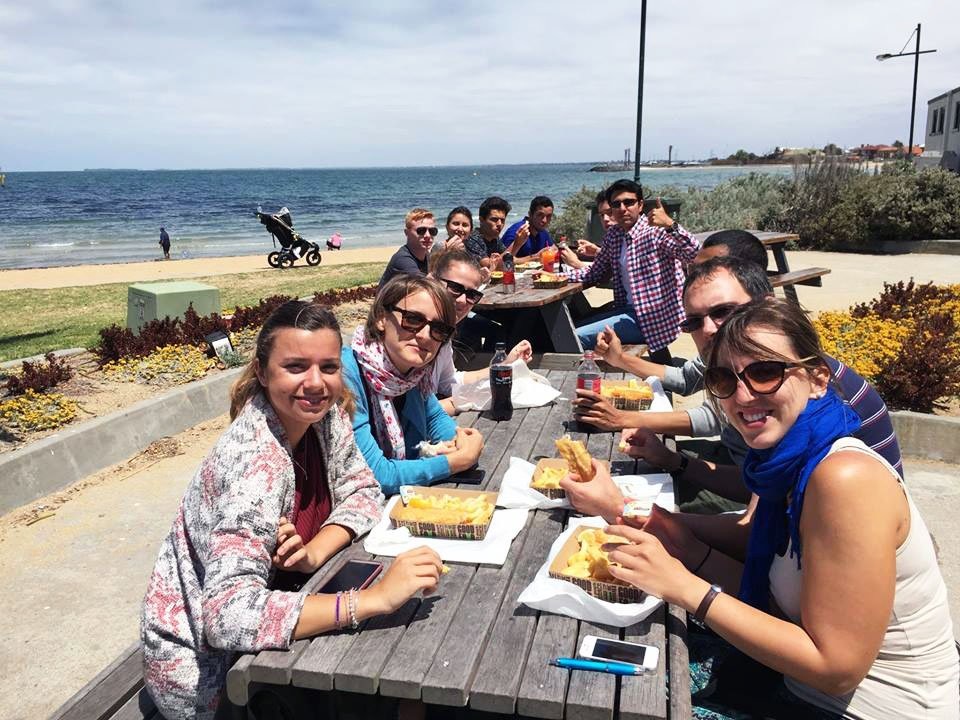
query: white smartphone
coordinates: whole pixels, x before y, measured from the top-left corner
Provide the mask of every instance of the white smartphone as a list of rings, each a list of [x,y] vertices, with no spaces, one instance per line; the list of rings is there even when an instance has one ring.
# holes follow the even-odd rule
[[[600,661],[609,661],[627,663],[641,667],[644,672],[653,671],[657,666],[659,658],[659,651],[658,647],[588,635],[583,638],[578,654],[582,657]]]

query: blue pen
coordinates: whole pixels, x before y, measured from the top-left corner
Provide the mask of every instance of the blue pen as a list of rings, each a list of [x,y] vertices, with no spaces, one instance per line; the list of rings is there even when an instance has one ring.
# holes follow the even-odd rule
[[[642,668],[633,664],[617,662],[606,662],[564,657],[560,657],[550,661],[550,664],[562,668],[584,670],[629,676],[642,674]]]

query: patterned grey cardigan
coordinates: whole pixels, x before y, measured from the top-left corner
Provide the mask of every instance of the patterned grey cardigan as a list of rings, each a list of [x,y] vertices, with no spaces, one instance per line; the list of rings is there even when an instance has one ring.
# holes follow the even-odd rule
[[[279,517],[291,513],[295,491],[292,452],[280,421],[262,392],[250,400],[201,464],[187,488],[172,529],[162,545],[143,604],[141,623],[145,682],[160,711],[168,718],[213,718],[234,653],[288,648],[306,596],[297,593],[268,590]],[[325,523],[343,525],[359,537],[373,527],[382,513],[385,498],[355,442],[349,416],[337,405],[313,428],[317,432],[327,469],[333,511]]]

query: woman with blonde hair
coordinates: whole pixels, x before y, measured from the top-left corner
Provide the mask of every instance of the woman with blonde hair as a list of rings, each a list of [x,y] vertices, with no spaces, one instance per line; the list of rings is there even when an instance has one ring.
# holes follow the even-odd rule
[[[433,366],[442,345],[450,341],[455,330],[456,313],[449,291],[432,278],[402,274],[392,279],[380,290],[371,307],[365,324],[356,329],[351,345],[343,349],[342,357],[345,379],[358,400],[353,426],[359,447],[386,495],[397,494],[401,485],[428,485],[475,466],[483,446],[482,436],[473,428],[459,428],[441,406],[433,390]],[[427,458],[421,451],[423,441],[433,445],[435,454]]]
[[[256,355],[232,389],[231,423],[190,481],[172,528],[162,546],[144,600],[141,622],[145,683],[159,710],[167,718],[213,718],[217,713],[228,670],[236,653],[288,648],[294,640],[356,624],[368,617],[393,611],[418,591],[431,591],[437,584],[441,563],[435,552],[424,547],[399,556],[380,582],[368,589],[332,595],[309,595],[282,590],[290,573],[313,573],[342,548],[366,532],[379,520],[383,505],[382,492],[355,444],[351,426],[352,397],[343,385],[340,362],[341,340],[338,322],[329,309],[308,302],[290,301],[271,313],[257,339]]]

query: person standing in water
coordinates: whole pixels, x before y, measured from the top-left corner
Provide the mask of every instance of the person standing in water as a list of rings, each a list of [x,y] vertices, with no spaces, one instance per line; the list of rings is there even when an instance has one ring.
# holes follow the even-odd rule
[[[160,229],[160,238],[159,243],[164,253],[164,260],[170,260],[170,238],[163,225]]]

